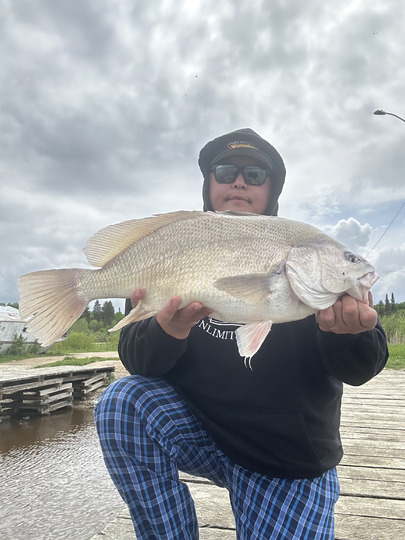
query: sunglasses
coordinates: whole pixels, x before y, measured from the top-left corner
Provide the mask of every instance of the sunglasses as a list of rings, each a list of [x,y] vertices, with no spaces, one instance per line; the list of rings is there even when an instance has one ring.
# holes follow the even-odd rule
[[[217,182],[223,184],[232,184],[241,173],[246,183],[250,185],[259,186],[263,185],[270,171],[258,166],[247,166],[225,165],[219,165],[211,167]]]

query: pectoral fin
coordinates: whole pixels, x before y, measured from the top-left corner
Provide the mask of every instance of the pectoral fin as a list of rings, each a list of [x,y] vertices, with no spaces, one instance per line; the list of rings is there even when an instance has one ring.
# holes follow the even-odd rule
[[[237,298],[252,302],[261,302],[263,299],[271,294],[274,281],[282,277],[284,267],[283,263],[267,273],[250,274],[231,276],[219,279],[212,284],[217,288]]]
[[[153,311],[143,305],[142,300],[136,307],[131,310],[129,314],[122,319],[112,328],[107,331],[111,332],[116,331],[131,323],[140,321],[151,317],[155,315],[158,311]]]
[[[270,331],[272,326],[272,321],[261,321],[259,322],[249,323],[238,328],[235,333],[238,347],[239,354],[245,358],[245,365],[247,364],[251,369],[251,358],[260,348],[264,340]]]

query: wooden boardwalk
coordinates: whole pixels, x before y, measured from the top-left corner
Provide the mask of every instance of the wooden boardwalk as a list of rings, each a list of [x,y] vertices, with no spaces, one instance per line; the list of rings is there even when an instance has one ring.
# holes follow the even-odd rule
[[[345,387],[341,428],[345,456],[338,468],[341,488],[341,495],[336,507],[336,540],[405,540],[405,371],[384,370],[379,376],[361,387]],[[189,487],[194,499],[199,520],[200,540],[235,540],[235,528],[226,490],[217,487],[203,480],[182,475]],[[91,540],[129,540],[135,538],[128,512],[124,511],[100,533],[96,534]]]

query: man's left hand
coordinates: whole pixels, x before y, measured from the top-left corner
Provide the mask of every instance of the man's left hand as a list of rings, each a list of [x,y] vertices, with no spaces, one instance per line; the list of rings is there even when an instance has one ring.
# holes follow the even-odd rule
[[[341,299],[337,301],[330,307],[325,310],[319,311],[316,315],[316,319],[321,330],[325,332],[332,332],[338,334],[357,334],[373,329],[377,322],[377,313],[373,308],[373,302],[371,293],[369,293],[368,304],[357,300],[348,295],[343,295]]]

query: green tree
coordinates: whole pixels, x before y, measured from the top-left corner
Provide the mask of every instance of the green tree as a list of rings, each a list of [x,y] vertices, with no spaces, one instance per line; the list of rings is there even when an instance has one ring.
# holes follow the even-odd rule
[[[89,333],[89,324],[86,318],[79,318],[72,326],[70,330],[70,332],[78,332]]]
[[[383,316],[385,313],[385,308],[384,304],[382,300],[380,300],[377,306],[374,306],[377,312],[379,317]]]
[[[119,310],[119,311],[115,313],[114,319],[113,321],[113,325],[115,325],[124,318],[124,314],[122,313],[120,309]]]
[[[388,294],[386,294],[385,299],[385,314],[388,315],[391,313],[391,305],[388,296]]]
[[[91,313],[89,307],[87,306],[84,311],[80,317],[80,319],[86,319],[87,321],[87,323],[89,323],[91,318]]]
[[[102,321],[94,319],[92,319],[88,325],[91,332],[95,333],[99,331],[100,331],[103,326],[103,325]]]
[[[391,293],[391,311],[393,314],[396,310],[396,306],[395,302],[394,293]]]
[[[111,301],[105,301],[102,307],[101,312],[101,320],[105,326],[110,327],[111,327],[114,319],[115,312],[114,307]]]
[[[14,355],[16,356],[21,355],[25,352],[26,348],[26,338],[23,337],[21,333],[19,335],[15,334],[14,337],[13,343],[6,349],[7,354],[12,356]]]
[[[95,302],[93,309],[92,316],[93,319],[97,321],[100,321],[101,319],[101,306],[99,301],[98,298]]]

